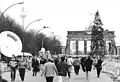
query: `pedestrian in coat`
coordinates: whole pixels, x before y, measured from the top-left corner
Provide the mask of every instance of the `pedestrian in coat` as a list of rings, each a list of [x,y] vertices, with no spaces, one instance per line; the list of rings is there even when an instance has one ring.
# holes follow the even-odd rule
[[[20,61],[19,62],[18,69],[19,67],[19,74],[22,81],[23,82],[24,80],[26,68],[27,64],[24,58],[22,57]]]
[[[82,71],[85,72],[85,67],[86,57],[82,57],[81,59],[81,63]]]
[[[53,78],[54,78],[56,72],[56,75],[58,75],[58,72],[56,67],[55,64],[54,64],[52,59],[48,59],[48,61],[49,62],[45,63],[44,68],[41,75],[42,77],[44,75],[46,79],[46,82],[53,82]]]
[[[88,77],[88,72],[91,71],[92,67],[92,65],[93,61],[90,57],[89,55],[85,62],[85,65],[86,77]]]
[[[97,64],[95,65],[97,72],[97,77],[99,78],[101,70],[102,70],[102,62],[103,62],[101,58],[99,57],[98,56]]]
[[[58,70],[58,74],[61,78],[62,76],[62,82],[66,82],[66,77],[68,73],[68,65],[66,61],[65,63],[65,58],[66,57],[62,56],[60,61],[59,61],[57,65]]]
[[[11,59],[8,64],[9,68],[10,66],[11,72],[11,81],[14,82],[16,77],[16,70],[18,66],[18,60],[15,59],[17,58],[13,55]]]
[[[79,73],[80,65],[80,61],[78,57],[77,56],[77,60],[76,58],[73,63],[75,74],[78,75]]]
[[[57,68],[58,61],[59,63],[59,58],[57,57],[54,58],[55,65]]]
[[[69,56],[69,58],[67,60],[68,67],[69,71],[68,69],[68,75],[70,79],[71,75],[70,74],[72,70],[73,60],[71,56]]]
[[[36,55],[32,60],[32,64],[33,72],[33,76],[36,76],[38,71],[39,71],[39,62],[36,57]]]

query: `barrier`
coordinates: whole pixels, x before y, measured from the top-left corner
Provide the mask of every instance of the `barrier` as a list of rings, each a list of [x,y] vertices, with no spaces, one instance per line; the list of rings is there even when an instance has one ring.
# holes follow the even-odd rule
[[[1,71],[2,73],[10,71],[10,69],[7,65],[6,63],[0,63],[1,65]]]
[[[118,78],[120,81],[119,76],[120,78],[120,64],[118,63],[108,61],[104,61],[102,64],[102,72],[108,73],[112,75],[114,78]]]

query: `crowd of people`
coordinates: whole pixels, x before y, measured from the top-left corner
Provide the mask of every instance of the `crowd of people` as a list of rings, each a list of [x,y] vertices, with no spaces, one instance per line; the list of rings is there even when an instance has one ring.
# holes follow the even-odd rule
[[[13,55],[13,56],[9,62],[8,63],[8,67],[11,68],[11,81],[14,82],[15,82],[16,73],[17,69],[21,78],[21,81],[23,82],[25,77],[26,71],[27,70],[32,70],[33,74],[33,76],[37,76],[37,73],[41,71],[41,78],[43,75],[46,79],[46,82],[53,82],[53,80],[55,76],[56,75],[62,77],[62,81],[65,82],[66,82],[66,77],[71,78],[71,73],[74,66],[74,72],[77,76],[79,74],[79,70],[82,69],[82,71],[86,73],[86,78],[90,77],[89,76],[89,74],[88,74],[92,69],[96,68],[97,72],[96,71],[98,79],[100,76],[100,72],[102,69],[102,63],[103,61],[100,56],[99,58],[98,56],[97,60],[94,58],[90,56],[83,57],[81,58],[77,57],[74,59],[70,56],[68,57],[64,55],[60,57],[60,56],[48,58],[48,59],[42,56],[41,57],[33,56],[31,62],[31,63],[26,62],[26,59],[23,57],[20,58],[20,60],[16,60],[18,59]]]

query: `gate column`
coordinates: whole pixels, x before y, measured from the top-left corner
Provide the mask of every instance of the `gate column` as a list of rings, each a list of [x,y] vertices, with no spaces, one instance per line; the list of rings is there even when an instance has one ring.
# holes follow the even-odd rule
[[[87,55],[87,40],[84,40],[84,55]]]
[[[76,44],[76,55],[80,54],[77,52],[79,52],[78,47],[79,49],[78,44],[79,46],[79,41],[77,39]]]
[[[70,41],[71,40],[67,39],[66,51],[66,55],[70,55]]]

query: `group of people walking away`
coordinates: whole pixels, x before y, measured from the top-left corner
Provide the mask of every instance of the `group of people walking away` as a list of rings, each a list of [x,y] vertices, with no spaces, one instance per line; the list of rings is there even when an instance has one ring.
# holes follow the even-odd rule
[[[86,57],[82,57],[80,60],[78,57],[73,61],[72,57],[70,55],[68,59],[66,56],[64,56],[58,57],[46,59],[42,57],[41,58],[39,62],[37,58],[35,55],[32,59],[33,76],[37,76],[37,72],[42,71],[41,76],[45,76],[46,80],[46,82],[53,82],[53,80],[55,76],[56,75],[61,77],[62,81],[62,82],[66,82],[66,77],[71,78],[71,75],[70,75],[72,71],[71,71],[73,66],[74,67],[74,71],[77,76],[81,67],[82,71],[86,73],[86,77],[87,79],[89,75],[88,72],[90,72],[92,69],[93,64],[94,66],[95,67],[97,72],[97,76],[98,78],[100,77],[100,73],[102,69],[102,62],[103,62],[101,58],[102,57],[98,57],[97,62],[94,62],[93,60],[94,58],[89,57],[91,56]],[[14,82],[15,80],[16,74],[17,69],[18,71],[22,82],[23,82],[25,77],[26,69],[28,67],[24,57],[20,57],[22,58],[18,61],[14,55],[13,55],[11,59],[8,63],[8,67],[12,68],[11,69],[11,81]],[[42,69],[39,68],[43,67],[42,68]]]
[[[81,58],[81,65],[83,72],[86,72],[86,76],[88,79],[88,71],[89,73],[92,69],[92,67],[96,68],[97,74],[98,79],[99,78],[101,70],[102,70],[102,65],[103,59],[102,61],[101,57],[98,56],[97,61],[93,61],[90,56],[86,57]],[[94,66],[93,67],[93,65],[94,65]]]
[[[53,81],[55,74],[61,77],[62,77],[62,82],[66,82],[67,78],[66,80],[67,75],[70,79],[71,75],[70,74],[72,69],[72,65],[74,67],[74,71],[77,76],[79,73],[80,67],[82,68],[83,72],[87,73],[86,74],[86,78],[88,79],[89,75],[88,73],[92,70],[93,64],[96,69],[97,73],[97,75],[98,79],[100,75],[100,71],[102,70],[102,62],[103,62],[101,58],[99,57],[98,56],[97,62],[94,62],[92,58],[90,56],[86,57],[84,57],[80,59],[77,57],[73,62],[73,60],[70,56],[66,61],[66,57],[64,56],[60,57],[62,58],[55,58],[55,60],[51,59],[50,60],[49,58],[47,63],[45,63],[43,72],[42,72],[41,76],[43,76],[43,74],[46,78],[46,82],[53,82]]]
[[[11,72],[11,82],[15,82],[16,75],[16,71],[18,71],[22,82],[24,81],[26,70],[30,71],[31,67],[30,69],[30,65],[28,65],[28,62],[27,62],[25,57],[22,56],[19,60],[13,55],[9,62],[8,63],[8,67],[10,68]],[[40,65],[42,68],[42,64],[43,65],[48,61],[46,59],[41,57],[41,61],[40,62],[37,58],[37,56],[33,56],[32,59],[31,65],[33,74],[33,76],[37,76],[37,72],[41,71],[40,70]]]

